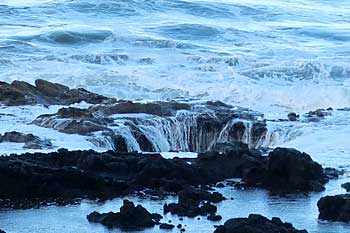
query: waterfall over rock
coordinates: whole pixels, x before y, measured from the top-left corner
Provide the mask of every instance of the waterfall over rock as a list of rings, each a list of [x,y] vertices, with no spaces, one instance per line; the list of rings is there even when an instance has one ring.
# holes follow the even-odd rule
[[[85,135],[95,146],[118,151],[138,151],[153,152],[176,151],[202,152],[208,150],[217,143],[239,141],[247,143],[251,148],[260,147],[267,136],[267,127],[262,114],[245,108],[235,107],[218,102],[211,102],[191,104],[187,103],[171,102],[136,103],[128,101],[120,101],[113,104],[96,105],[86,109],[80,109],[71,107],[60,109],[56,114],[40,116],[32,122],[39,126],[54,129],[64,133]]]

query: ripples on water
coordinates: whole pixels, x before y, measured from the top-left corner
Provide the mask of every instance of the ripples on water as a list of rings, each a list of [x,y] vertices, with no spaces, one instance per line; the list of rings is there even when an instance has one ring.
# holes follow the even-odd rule
[[[220,100],[253,108],[258,110],[286,112],[292,109],[305,111],[320,107],[344,107],[350,104],[349,84],[350,68],[349,62],[350,44],[350,3],[346,1],[339,2],[327,1],[282,1],[274,0],[259,2],[246,0],[242,1],[227,0],[187,1],[174,0],[156,1],[129,0],[125,1],[91,0],[41,0],[15,1],[5,0],[0,7],[0,46],[2,79],[6,81],[17,79],[32,81],[38,78],[43,78],[64,83],[70,86],[81,86],[103,94],[130,99],[148,99],[199,98]],[[121,55],[129,57],[121,63],[112,57]]]
[[[124,99],[161,100],[184,99],[218,100],[264,112],[269,119],[283,116],[290,111],[306,112],[318,108],[337,108],[350,106],[350,1],[302,0],[287,1],[277,0],[256,1],[250,0],[161,0],[2,0],[0,4],[0,63],[1,81],[10,81],[18,79],[31,82],[39,78],[60,82],[71,87],[83,87],[98,93]],[[349,122],[349,112],[337,112],[318,123],[287,123],[279,125],[269,124],[270,129],[282,127],[282,132],[275,145],[291,146],[306,151],[325,166],[345,167],[348,171],[350,148],[346,139],[350,137]],[[229,192],[227,196],[233,195],[237,201],[219,206],[224,217],[244,216],[250,212],[257,212],[270,216],[280,216],[302,228],[307,228],[313,232],[344,232],[346,226],[339,224],[318,224],[316,204],[319,194],[297,199],[293,205],[290,199],[271,198],[263,191],[254,191],[249,193]],[[87,223],[84,216],[93,209],[114,210],[121,203],[117,202],[100,207],[85,205],[69,208],[56,208],[0,213],[0,225],[14,232],[20,227],[22,232],[59,232],[72,230],[82,232],[107,232],[104,228]],[[327,193],[341,192],[339,182],[329,184]],[[205,221],[200,224],[202,232],[212,232],[212,225]],[[161,203],[147,202],[155,211],[159,211]],[[42,221],[44,216],[50,224],[44,226],[35,224]],[[60,134],[57,141],[64,146],[66,138]],[[188,220],[188,226],[198,226],[193,220]],[[70,217],[68,230],[62,227]],[[242,204],[247,205],[247,212],[242,213]],[[89,145],[82,143],[75,145],[84,148]],[[48,131],[41,132],[46,135],[54,134]],[[31,126],[27,125],[24,129],[29,130]]]

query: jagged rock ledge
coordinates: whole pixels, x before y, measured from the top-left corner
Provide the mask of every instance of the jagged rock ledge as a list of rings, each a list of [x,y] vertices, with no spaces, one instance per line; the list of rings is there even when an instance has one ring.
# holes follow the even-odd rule
[[[82,109],[70,107],[60,109],[57,113],[49,115],[42,115],[36,118],[32,123],[41,127],[52,128],[63,133],[88,136],[88,140],[97,146],[124,152],[131,151],[157,152],[162,151],[182,151],[201,152],[209,150],[214,145],[219,142],[241,141],[249,144],[252,148],[261,146],[267,135],[266,123],[263,119],[263,115],[248,109],[230,106],[220,102],[190,103],[168,102],[136,103],[129,101],[119,101],[112,104],[104,104],[91,106],[87,109]]]
[[[283,192],[320,191],[327,179],[320,165],[312,161],[308,155],[294,150],[282,148],[275,149],[269,156],[262,156],[258,151],[249,149],[247,145],[242,143],[238,143],[223,146],[217,145],[218,150],[199,154],[197,158],[191,159],[178,158],[166,159],[159,154],[121,153],[110,151],[102,153],[91,151],[74,151],[60,150],[54,153],[45,154],[41,153],[5,156],[0,158],[0,186],[8,188],[0,190],[0,208],[29,208],[53,200],[58,200],[64,203],[69,202],[77,198],[100,199],[104,200],[122,196],[146,189],[156,190],[160,193],[178,193],[189,185],[195,186],[200,185],[214,185],[218,182],[231,178],[242,178],[249,186],[266,188],[270,190]],[[280,184],[279,188],[270,184]]]
[[[327,196],[323,197],[319,200],[317,204],[319,211],[319,219],[324,220],[333,221],[350,222],[350,194],[341,194],[343,195]]]
[[[141,151],[145,152],[174,151],[180,151],[203,152],[208,150],[217,143],[240,141],[247,143],[252,149],[261,146],[268,137],[266,123],[262,114],[246,108],[230,106],[221,102],[204,102],[200,103],[178,102],[159,102],[141,103],[109,98],[93,93],[81,88],[71,89],[63,85],[38,79],[34,85],[21,81],[15,81],[11,84],[0,82],[0,103],[7,106],[30,105],[40,104],[45,105],[61,105],[66,106],[58,110],[56,114],[45,114],[36,118],[32,123],[40,127],[51,128],[66,134],[77,134],[86,136],[87,140],[94,144],[94,148],[101,150],[107,149],[124,152]],[[92,104],[88,109],[67,106],[83,101]]]
[[[2,135],[0,133],[0,143],[7,142],[18,143],[22,143],[24,144],[23,148],[28,149],[50,149],[54,148],[50,140],[46,139],[42,139],[39,137],[35,135],[31,134],[26,134],[14,131],[10,131],[12,132],[7,132]]]
[[[225,222],[223,226],[218,226],[214,233],[244,233],[248,232],[261,233],[275,233],[279,232],[288,233],[307,233],[307,230],[298,230],[294,228],[292,224],[288,223],[283,223],[280,218],[275,217],[270,220],[264,216],[255,214],[251,214],[246,218],[236,218],[230,219]]]
[[[35,86],[23,81],[14,81],[10,84],[0,81],[0,103],[6,105],[10,106],[29,105],[41,104],[46,105],[68,105],[84,101],[88,103],[94,104],[98,104],[110,101],[115,101],[115,100],[93,93],[81,88],[75,89],[71,89],[63,85],[57,83],[53,83],[42,79],[35,80]]]
[[[136,229],[141,229],[145,228],[152,227],[157,224],[159,224],[159,222],[163,217],[160,215],[155,213],[151,214],[145,208],[140,205],[135,206],[134,203],[127,200],[124,200],[119,212],[115,213],[111,212],[102,214],[97,212],[93,212],[88,215],[87,218],[89,222],[100,223],[105,226],[109,228],[113,228]]]

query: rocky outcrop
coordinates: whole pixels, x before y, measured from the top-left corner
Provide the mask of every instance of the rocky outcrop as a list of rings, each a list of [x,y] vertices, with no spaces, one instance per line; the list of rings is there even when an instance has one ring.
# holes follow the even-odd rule
[[[0,143],[4,142],[23,143],[25,143],[24,144],[23,148],[30,149],[52,149],[53,147],[51,141],[47,139],[42,140],[41,138],[32,134],[26,134],[14,131],[10,132],[7,132],[2,135],[0,135]]]
[[[165,159],[158,154],[118,153],[111,151],[100,153],[92,151],[75,151],[59,150],[58,152],[46,154],[41,153],[6,156],[0,158],[0,186],[8,188],[0,190],[0,207],[10,207],[18,199],[21,205],[12,208],[27,208],[45,200],[59,199],[64,200],[71,200],[76,198],[107,199],[128,194],[144,188],[176,193],[182,190],[187,185],[213,184],[231,177],[239,177],[241,170],[234,171],[243,164],[245,159],[249,160],[249,156],[238,158],[228,155],[202,156],[196,159]],[[220,166],[224,170],[219,170]]]
[[[200,189],[196,189],[191,187],[187,187],[178,193],[179,198],[178,199],[178,203],[172,203],[164,205],[164,213],[168,213],[175,214],[180,216],[195,217],[199,215],[205,216],[208,215],[214,215],[217,211],[217,207],[210,203],[216,203],[221,201],[225,199],[221,194],[217,192],[211,193],[207,191]]]
[[[341,185],[342,189],[343,188],[348,192],[350,192],[350,182],[347,182]]]
[[[0,189],[0,207],[23,208],[29,208],[39,203],[56,200],[64,202],[73,200],[77,198],[108,199],[146,189],[154,190],[161,194],[172,193],[179,193],[179,202],[171,206],[175,209],[168,212],[181,213],[184,206],[193,206],[197,213],[213,214],[214,207],[209,204],[224,199],[219,193],[211,193],[207,191],[188,188],[190,186],[214,185],[218,182],[231,178],[242,178],[251,186],[268,188],[266,189],[292,192],[299,191],[315,191],[325,180],[322,168],[308,157],[299,152],[288,149],[277,149],[267,157],[261,155],[258,151],[250,149],[246,145],[238,143],[229,147],[225,153],[214,151],[199,154],[197,158],[189,159],[176,158],[172,159],[165,159],[159,154],[123,153],[110,151],[102,153],[91,151],[69,151],[61,149],[57,152],[45,154],[41,153],[15,155],[0,157],[0,186],[7,189]],[[284,154],[289,151],[294,153]]]
[[[326,167],[325,169],[324,167],[324,172],[327,178],[327,179],[331,180],[332,179],[338,179],[340,175],[341,176],[345,174],[345,171],[343,170],[338,170],[334,168]]]
[[[117,228],[136,229],[140,229],[150,227],[152,227],[159,222],[162,217],[158,214],[152,214],[148,212],[145,208],[140,205],[135,206],[134,203],[127,200],[124,200],[119,212],[115,213],[111,212],[101,214],[97,212],[93,212],[88,215],[87,218],[89,222],[100,223],[105,226],[109,228]]]
[[[251,214],[248,218],[236,218],[230,219],[225,222],[223,226],[218,226],[214,233],[273,233],[307,233],[307,230],[298,230],[294,228],[292,224],[288,223],[283,223],[280,219],[275,217],[270,220],[263,216],[255,214]]]
[[[300,116],[293,112],[289,113],[287,116],[289,121],[297,121],[299,117]]]
[[[63,133],[83,135],[98,148],[109,149],[120,151],[142,151],[147,152],[170,151],[183,151],[202,152],[206,151],[219,142],[227,142],[240,141],[248,144],[252,148],[261,146],[267,136],[267,130],[263,115],[246,108],[231,106],[218,101],[216,102],[210,101],[201,103],[158,102],[143,103],[111,99],[80,88],[76,89],[70,89],[63,85],[38,79],[34,85],[21,81],[15,81],[11,84],[0,82],[0,104],[13,106],[42,104],[43,105],[69,105],[84,101],[93,105],[87,109],[82,109],[71,107],[62,108],[56,114],[46,114],[40,116],[32,122],[41,127],[51,128]]]
[[[170,151],[184,151],[201,152],[206,151],[216,144],[222,142],[230,142],[239,141],[247,143],[251,148],[258,147],[263,143],[267,133],[266,123],[261,119],[262,115],[247,109],[234,107],[218,102],[211,102],[194,104],[173,102],[136,103],[128,101],[119,101],[112,104],[95,105],[87,109],[81,109],[70,107],[60,109],[57,113],[49,115],[42,115],[34,120],[33,124],[43,127],[50,128],[69,134],[77,134],[89,136],[89,141],[98,146],[108,144],[109,148],[118,151],[143,151],[147,152]]]
[[[63,85],[56,83],[49,82],[44,80],[39,79],[35,81],[35,86],[30,84],[23,81],[15,81],[10,84],[4,82],[0,82],[0,104],[9,105],[9,106],[28,105],[42,104],[45,105],[68,105],[84,101],[88,103],[95,104],[99,104],[108,101],[114,101],[112,100],[100,95],[92,93],[86,90],[81,88],[75,89],[70,89]]]
[[[258,186],[274,191],[281,191],[285,192],[292,191],[292,192],[299,191],[320,191],[324,190],[324,185],[327,181],[327,178],[321,165],[311,159],[310,155],[290,148],[277,148],[270,152],[266,166],[259,167],[256,169],[251,169],[244,178],[247,185]]]
[[[207,220],[216,222],[217,221],[221,221],[222,220],[222,216],[214,214],[210,214],[207,218]]]
[[[170,230],[174,228],[175,226],[172,224],[171,224],[164,223],[160,224],[159,228],[161,229]]]
[[[350,220],[350,194],[342,194],[344,195],[339,195],[322,197],[318,202],[317,204],[319,211],[319,216],[318,218],[322,220],[335,221],[349,222]]]

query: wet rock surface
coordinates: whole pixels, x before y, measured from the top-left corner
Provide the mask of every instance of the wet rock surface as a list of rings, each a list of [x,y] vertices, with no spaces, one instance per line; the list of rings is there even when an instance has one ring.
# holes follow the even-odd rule
[[[345,171],[343,170],[338,170],[334,168],[326,167],[325,169],[324,167],[324,172],[326,176],[329,180],[332,179],[338,179],[340,175],[341,176],[345,174]]]
[[[210,214],[207,218],[207,220],[212,221],[218,221],[222,220],[222,216],[214,214]]]
[[[60,109],[57,113],[53,114],[41,115],[33,121],[33,124],[47,128],[52,128],[62,133],[90,136],[90,141],[96,145],[106,143],[110,145],[111,149],[118,151],[133,151],[138,150],[151,152],[162,151],[186,151],[201,152],[206,151],[219,142],[245,141],[252,147],[257,147],[261,144],[262,138],[266,137],[267,132],[266,123],[259,119],[263,116],[256,112],[243,108],[237,108],[217,102],[211,102],[196,104],[173,102],[136,103],[128,101],[117,101],[116,103],[91,106],[89,109],[81,109],[70,107]],[[248,130],[250,135],[246,136]]]
[[[294,228],[292,224],[288,223],[283,223],[280,219],[275,217],[270,220],[263,216],[255,214],[251,214],[246,218],[236,218],[230,219],[225,222],[223,226],[218,226],[214,233],[272,233],[307,233],[307,230],[298,230]]]
[[[195,217],[200,215],[204,216],[209,215],[214,215],[217,211],[217,207],[210,203],[217,203],[226,199],[220,193],[216,192],[211,193],[205,190],[193,188],[194,187],[187,187],[178,193],[179,198],[178,199],[178,203],[172,203],[164,205],[164,213],[168,213],[175,214],[179,216]]]
[[[158,214],[152,214],[148,212],[145,208],[140,205],[135,206],[134,203],[126,200],[124,200],[119,212],[115,213],[111,212],[102,214],[97,212],[93,212],[88,215],[87,218],[89,222],[100,223],[105,226],[109,228],[117,228],[136,229],[140,229],[150,227],[152,227],[158,223],[162,217]]]
[[[50,140],[46,139],[42,139],[39,137],[32,134],[26,134],[14,131],[10,131],[12,132],[7,132],[2,135],[0,135],[0,143],[5,142],[22,143],[26,144],[22,147],[24,148],[29,149],[50,149],[54,148]]]
[[[10,106],[27,105],[43,104],[44,105],[68,105],[84,101],[93,104],[97,104],[112,100],[100,95],[93,93],[81,88],[75,89],[71,89],[63,85],[56,83],[49,82],[44,80],[39,79],[35,81],[35,85],[32,85],[23,81],[15,81],[10,84],[4,82],[0,82],[0,104],[2,104]]]
[[[164,223],[160,224],[159,228],[161,229],[170,230],[174,228],[175,226],[172,224],[171,224]]]
[[[348,192],[350,192],[350,182],[347,182],[341,185],[342,189],[343,188]]]
[[[295,114],[297,113],[292,112],[287,115],[289,121],[297,121],[299,119],[299,115]]]
[[[251,169],[249,173],[243,178],[247,185],[258,186],[274,191],[320,191],[324,190],[324,185],[328,180],[321,165],[311,159],[310,155],[290,148],[277,148],[269,153],[268,160],[265,166],[257,167],[257,169]]]
[[[350,220],[350,194],[342,194],[344,195],[339,195],[322,197],[318,202],[317,204],[319,211],[319,216],[318,218],[322,220],[335,221],[349,222]]]
[[[203,152],[209,150],[214,145],[220,142],[242,141],[248,144],[252,148],[259,147],[267,136],[266,123],[263,119],[263,114],[245,108],[228,105],[219,101],[212,101],[197,103],[171,101],[167,102],[154,102],[144,103],[113,99],[92,93],[81,88],[71,89],[63,85],[38,79],[34,85],[21,81],[15,81],[11,84],[0,82],[0,104],[11,106],[41,104],[46,106],[53,105],[62,105],[68,106],[60,109],[54,114],[44,114],[33,120],[32,124],[42,127],[54,129],[62,133],[87,136],[87,140],[92,143],[98,148],[109,149],[124,152],[141,151],[148,152],[171,151],[180,151]],[[92,104],[89,108],[85,109],[69,106],[83,101]]]
[[[160,195],[164,193],[174,193],[179,195],[179,202],[171,204],[166,211],[185,216],[191,215],[212,214],[216,213],[216,207],[211,204],[224,200],[223,196],[219,193],[191,187],[199,185],[205,187],[230,178],[243,178],[250,186],[267,188],[275,191],[277,183],[279,191],[318,191],[325,179],[322,167],[300,152],[287,149],[277,149],[267,157],[259,154],[257,150],[252,150],[243,144],[230,145],[231,149],[223,153],[217,151],[200,153],[197,158],[189,159],[176,158],[172,159],[165,159],[160,154],[118,153],[111,151],[100,153],[92,151],[73,151],[61,150],[57,152],[45,154],[41,153],[15,155],[0,157],[0,186],[8,188],[0,190],[0,208],[29,208],[45,200],[60,199],[63,203],[72,201],[77,198],[100,199],[104,200],[133,193],[145,189],[157,191]]]

